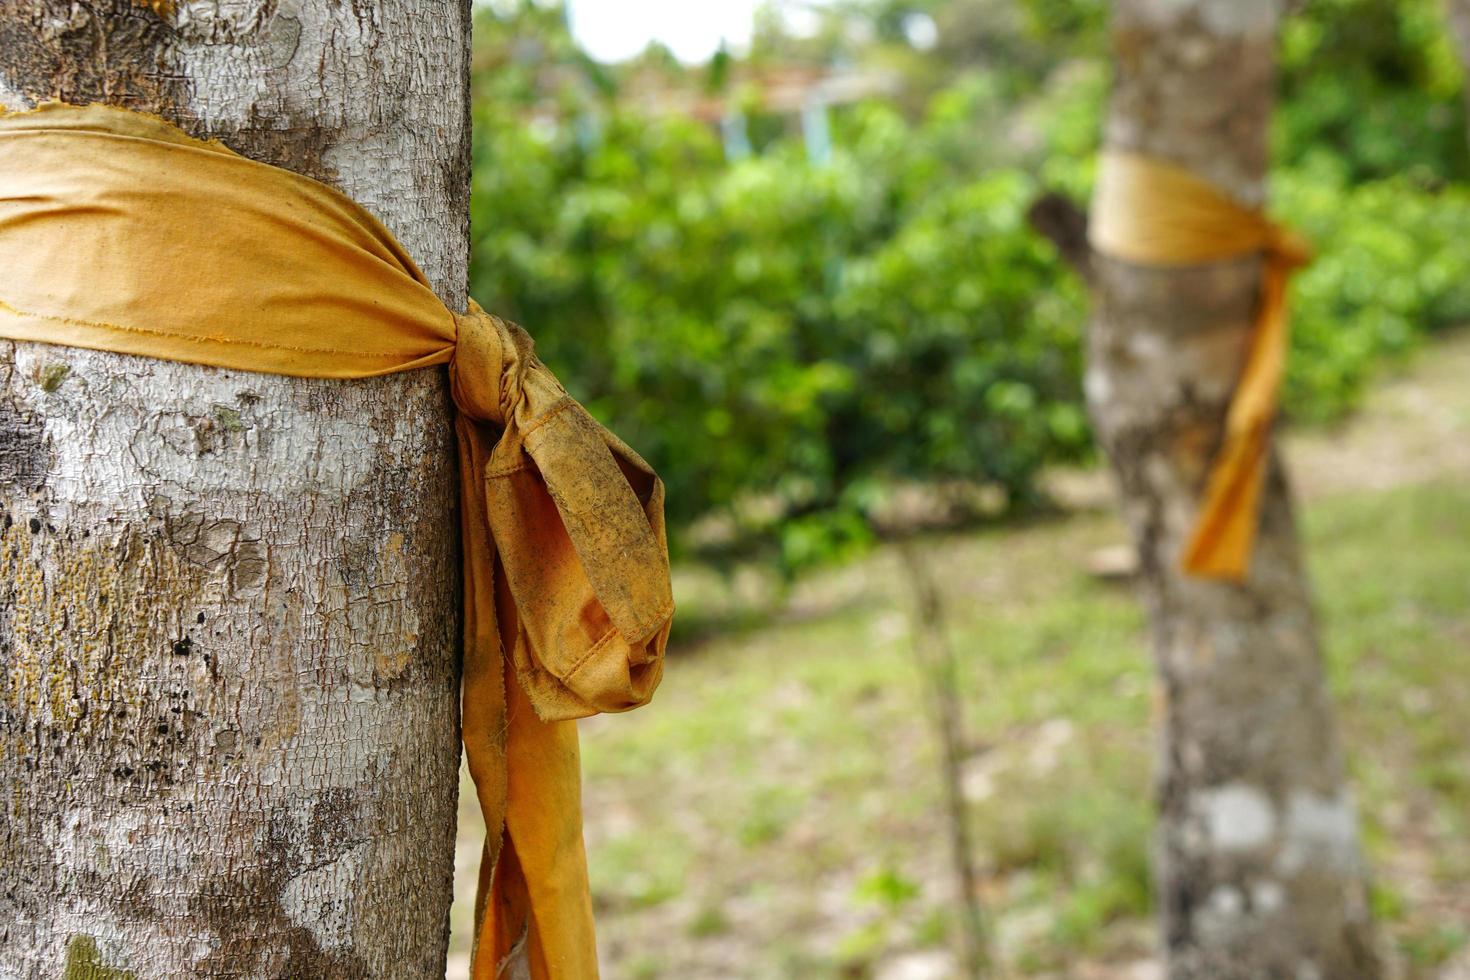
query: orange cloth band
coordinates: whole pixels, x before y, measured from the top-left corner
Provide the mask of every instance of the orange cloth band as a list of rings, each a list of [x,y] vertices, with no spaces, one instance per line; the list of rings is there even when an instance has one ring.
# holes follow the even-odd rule
[[[361,378],[449,363],[461,465],[465,624],[462,738],[489,832],[477,923],[474,977],[493,978],[512,943],[527,935],[534,977],[584,980],[598,973],[581,828],[576,717],[640,706],[657,687],[673,609],[663,516],[663,484],[640,457],[591,418],[535,357],[526,332],[471,305],[463,316],[447,310],[404,250],[375,218],[339,192],[306,177],[241,157],[219,144],[195,140],[159,118],[103,106],[50,105],[0,119],[0,337],[97,349],[241,370],[310,377]],[[181,284],[179,269],[208,270]]]
[[[1247,576],[1258,526],[1261,493],[1271,429],[1277,409],[1288,343],[1286,305],[1288,276],[1311,259],[1310,247],[1293,233],[1270,221],[1259,211],[1242,206],[1219,189],[1179,166],[1141,155],[1111,151],[1102,156],[1090,219],[1089,238],[1094,248],[1103,255],[1143,265],[1184,266],[1262,254],[1264,260],[1260,302],[1245,361],[1228,412],[1223,444],[1212,466],[1203,501],[1182,560],[1183,569],[1192,575],[1241,581]]]

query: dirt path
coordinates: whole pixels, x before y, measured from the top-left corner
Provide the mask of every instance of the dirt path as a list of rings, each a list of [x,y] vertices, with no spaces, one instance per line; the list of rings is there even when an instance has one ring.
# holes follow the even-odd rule
[[[1285,442],[1298,492],[1309,498],[1356,490],[1387,490],[1399,486],[1461,476],[1470,478],[1470,329],[1436,339],[1402,372],[1378,385],[1370,394],[1361,410],[1334,431],[1311,431],[1290,435]]]

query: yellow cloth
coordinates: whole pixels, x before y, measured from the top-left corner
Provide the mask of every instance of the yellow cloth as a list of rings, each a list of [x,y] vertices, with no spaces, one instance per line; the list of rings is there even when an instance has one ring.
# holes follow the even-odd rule
[[[1287,349],[1286,291],[1290,273],[1310,260],[1310,248],[1295,235],[1181,167],[1145,156],[1113,151],[1102,156],[1090,219],[1089,236],[1093,248],[1104,255],[1143,265],[1185,266],[1261,253],[1264,263],[1258,312],[1243,367],[1228,412],[1223,444],[1212,466],[1202,506],[1181,562],[1186,571],[1197,576],[1243,580],[1248,572],[1258,524],[1261,491],[1272,424],[1275,417]]]
[[[106,107],[53,105],[0,118],[0,336],[297,377],[361,378],[449,363],[461,464],[464,591],[463,739],[489,832],[482,871],[474,977],[491,978],[513,944],[526,937],[534,977],[585,980],[597,972],[582,836],[576,718],[601,711],[623,711],[647,702],[659,680],[672,609],[660,480],[636,454],[595,422],[536,359],[527,333],[472,306],[463,316],[445,309],[409,256],[378,221],[343,195],[314,180],[241,157],[219,144],[196,141],[158,118]]]

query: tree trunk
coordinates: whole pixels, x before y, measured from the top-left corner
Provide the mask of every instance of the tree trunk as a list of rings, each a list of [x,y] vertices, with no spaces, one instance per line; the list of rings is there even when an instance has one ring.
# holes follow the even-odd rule
[[[446,379],[437,369],[360,382],[291,379],[43,345],[0,342],[0,954],[0,975],[8,978],[317,977],[443,977],[451,883],[458,766],[457,657],[459,638],[456,490]],[[469,1],[355,0],[350,5],[273,0],[0,0],[0,101],[19,109],[45,99],[103,101],[156,113],[251,157],[323,179],[364,203],[398,236],[452,307],[464,308],[467,262]],[[180,289],[211,269],[173,269]]]
[[[1463,65],[1470,71],[1470,0],[1445,0],[1446,11],[1452,36],[1456,44],[1456,49]],[[1464,86],[1464,97],[1468,111],[1470,111],[1470,83]]]
[[[1089,342],[1088,399],[1098,433],[1114,469],[1140,557],[1160,681],[1162,724],[1158,876],[1170,976],[1176,980],[1302,978],[1354,980],[1377,976],[1354,813],[1326,688],[1309,586],[1301,559],[1288,488],[1279,458],[1270,462],[1254,562],[1244,585],[1193,579],[1180,571],[1180,560],[1222,432],[1226,409],[1242,364],[1258,298],[1261,262],[1255,258],[1184,269],[1147,268],[1093,255],[1091,269],[1098,307]],[[1106,127],[1108,145],[1181,164],[1250,205],[1263,201],[1278,8],[1275,0],[1119,0],[1111,29],[1118,70]]]

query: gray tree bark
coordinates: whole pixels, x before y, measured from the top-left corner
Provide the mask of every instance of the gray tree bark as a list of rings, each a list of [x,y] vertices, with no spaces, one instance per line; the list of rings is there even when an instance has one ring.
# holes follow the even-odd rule
[[[1446,11],[1450,27],[1455,40],[1462,61],[1470,65],[1470,3],[1465,0],[1445,0]]]
[[[457,658],[459,627],[453,436],[442,370],[357,382],[289,379],[34,344],[0,343],[0,866],[0,975],[7,978],[316,977],[443,977],[451,883],[458,765]],[[364,203],[399,237],[452,307],[464,308],[467,259],[469,0],[358,0],[344,5],[284,0],[0,0],[0,102],[21,109],[48,98],[106,102],[154,112],[250,156],[327,181]],[[181,290],[210,268],[174,269]]]
[[[1094,255],[1088,263],[1097,301],[1086,382],[1091,414],[1114,471],[1139,554],[1158,670],[1162,721],[1158,877],[1170,977],[1176,980],[1275,978],[1353,980],[1378,976],[1356,823],[1323,672],[1313,606],[1280,459],[1271,458],[1255,557],[1247,582],[1239,585],[1189,578],[1179,565],[1242,364],[1258,298],[1260,262],[1254,258],[1187,269],[1146,268]],[[1117,74],[1104,136],[1108,145],[1181,164],[1250,205],[1264,201],[1278,0],[1118,0],[1112,28]]]
[[[1452,35],[1456,43],[1456,49],[1463,65],[1470,71],[1470,0],[1445,0],[1446,13]],[[1464,98],[1468,109],[1470,109],[1470,85],[1466,85],[1464,93]]]

